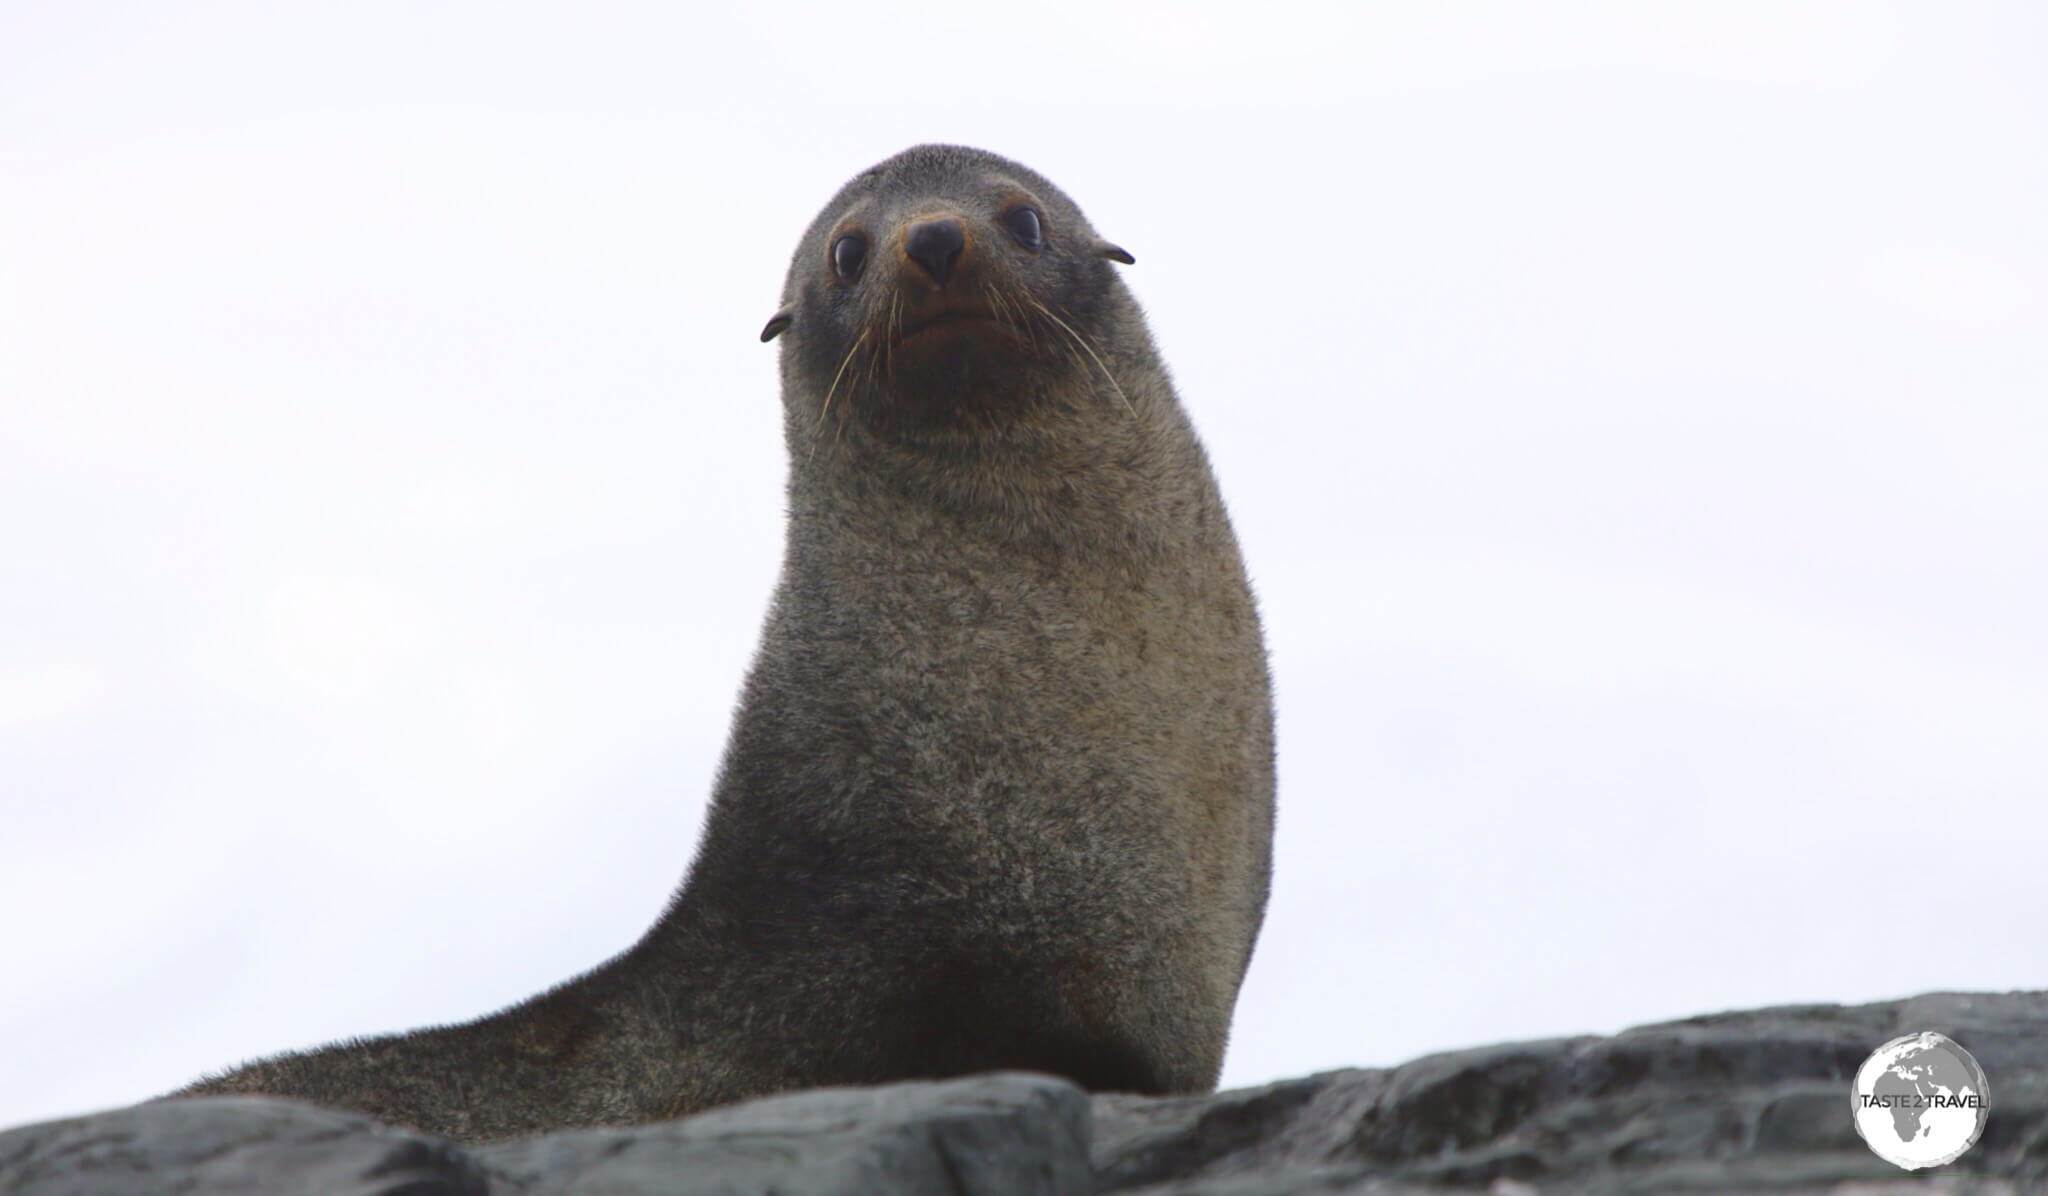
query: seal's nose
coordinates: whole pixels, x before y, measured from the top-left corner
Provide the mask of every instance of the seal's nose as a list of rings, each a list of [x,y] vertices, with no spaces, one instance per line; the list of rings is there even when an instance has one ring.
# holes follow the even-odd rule
[[[921,266],[939,285],[943,287],[964,246],[964,234],[957,220],[950,218],[923,221],[912,225],[905,234],[904,252]]]

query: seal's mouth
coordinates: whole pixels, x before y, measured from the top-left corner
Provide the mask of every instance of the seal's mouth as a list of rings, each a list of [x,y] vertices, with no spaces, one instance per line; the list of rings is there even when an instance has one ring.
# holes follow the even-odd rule
[[[1007,331],[1007,327],[990,309],[969,306],[942,309],[921,318],[907,321],[893,339],[900,346],[914,341],[967,336],[983,336]]]

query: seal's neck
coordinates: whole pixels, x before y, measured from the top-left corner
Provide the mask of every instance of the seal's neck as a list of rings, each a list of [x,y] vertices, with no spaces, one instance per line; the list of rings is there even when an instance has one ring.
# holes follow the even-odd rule
[[[1172,510],[1211,485],[1192,431],[1169,394],[1104,394],[1083,406],[1040,411],[1026,418],[968,433],[949,429],[924,435],[866,428],[856,421],[817,444],[793,443],[789,490],[793,530],[810,520],[825,520],[842,529],[869,523],[893,535],[927,520],[943,522],[949,534],[967,533],[1029,550],[1102,552],[1144,547],[1187,531]]]

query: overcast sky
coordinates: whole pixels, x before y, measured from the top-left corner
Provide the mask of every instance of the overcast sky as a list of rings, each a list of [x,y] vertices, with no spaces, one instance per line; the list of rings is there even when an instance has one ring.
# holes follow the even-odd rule
[[[1213,458],[1261,599],[1278,691],[1280,803],[1274,898],[1235,1022],[1227,1085],[1507,1039],[1602,1031],[1729,1007],[2048,985],[2048,426],[2048,14],[2037,4],[890,5],[674,5],[0,3],[0,1126],[138,1100],[252,1055],[486,1013],[603,960],[648,926],[682,873],[780,556],[783,469],[773,347],[757,343],[798,234],[847,176],[914,142],[953,139],[1015,157],[1056,180],[1138,263],[1125,269]]]

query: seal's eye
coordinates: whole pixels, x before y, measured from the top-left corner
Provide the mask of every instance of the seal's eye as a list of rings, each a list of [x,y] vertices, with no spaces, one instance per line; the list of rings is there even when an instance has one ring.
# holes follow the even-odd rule
[[[831,257],[835,272],[842,281],[852,282],[859,276],[866,255],[867,245],[865,237],[857,233],[850,233],[840,237],[832,244]]]
[[[1043,240],[1040,216],[1032,207],[1020,206],[1012,209],[1002,217],[1002,222],[1020,244],[1027,248],[1037,249],[1043,246]]]

